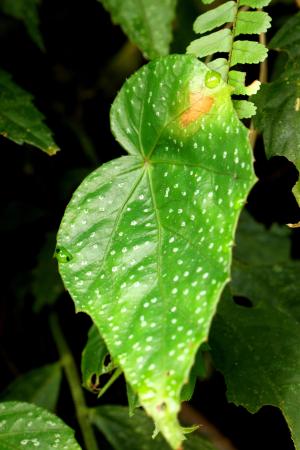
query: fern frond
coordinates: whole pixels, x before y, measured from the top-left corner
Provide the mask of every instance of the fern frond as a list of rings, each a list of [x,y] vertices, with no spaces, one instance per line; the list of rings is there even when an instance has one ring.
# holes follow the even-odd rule
[[[193,54],[199,58],[210,57],[217,53],[228,53],[228,59],[222,58],[217,58],[210,61],[208,65],[211,69],[217,71],[227,83],[233,87],[233,94],[251,96],[259,90],[261,84],[257,80],[248,86],[245,85],[246,73],[229,69],[239,64],[255,64],[263,62],[267,56],[267,49],[263,44],[255,41],[244,39],[235,39],[241,35],[251,35],[260,34],[266,32],[270,26],[271,20],[270,16],[265,11],[246,11],[240,8],[244,6],[251,8],[261,8],[268,5],[271,0],[229,0],[221,5],[204,13],[197,18],[194,24],[194,31],[198,34],[210,33],[191,42],[187,49],[187,53]],[[255,113],[255,108],[252,103],[242,100],[234,104],[239,108],[239,116],[244,118],[249,117]],[[206,4],[212,3],[212,0],[201,0]],[[212,31],[223,26],[224,28],[217,31]]]

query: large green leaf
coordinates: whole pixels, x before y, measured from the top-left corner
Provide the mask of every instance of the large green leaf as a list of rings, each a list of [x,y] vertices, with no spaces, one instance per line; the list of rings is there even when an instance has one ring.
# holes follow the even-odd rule
[[[128,409],[122,406],[109,405],[96,408],[91,412],[91,421],[105,436],[115,450],[169,450],[169,446],[163,438],[159,435],[154,439],[151,437],[153,433],[153,425],[150,419],[140,410],[136,411],[134,417],[129,417]],[[204,437],[192,435],[188,437],[184,444],[185,450],[216,450],[214,446]]]
[[[19,20],[23,21],[26,27],[28,33],[32,39],[38,46],[40,49],[44,50],[44,45],[42,37],[39,28],[39,22],[38,7],[41,0],[0,0],[0,9],[5,13]]]
[[[272,82],[262,86],[262,90],[253,98],[258,107],[258,113],[255,119],[255,125],[263,134],[266,153],[269,158],[275,155],[282,155],[294,163],[298,170],[300,170],[300,75],[299,54],[300,56],[300,40],[299,36],[300,24],[300,12],[285,23],[271,41],[269,46],[274,49],[287,52],[289,59],[284,70],[280,72],[280,76]],[[300,206],[300,180],[294,185],[293,192],[298,203]]]
[[[257,114],[255,118],[255,127],[263,133],[266,154],[269,158],[276,155],[284,156],[296,165],[297,169],[300,170],[300,67],[298,63],[290,63],[287,68],[278,79],[270,83],[262,85],[261,90],[252,98],[257,106]],[[293,191],[298,202],[300,205],[300,182],[298,181]]]
[[[290,253],[290,242],[288,238],[290,235],[290,230],[286,227],[282,227],[273,225],[270,232],[267,232],[264,226],[256,222],[244,211],[241,216],[239,221],[237,234],[236,235],[236,244],[234,251],[234,261],[244,261],[246,256],[247,263],[254,265],[264,264],[265,265],[270,265],[273,263],[283,263],[288,260]]]
[[[0,425],[1,429],[0,436],[0,446],[1,450],[10,450],[14,449],[19,450],[23,449],[32,450],[38,448],[42,450],[53,450],[57,449],[74,450],[81,450],[74,437],[74,432],[56,416],[41,408],[31,404],[19,402],[5,402],[0,404]]]
[[[281,51],[286,51],[291,59],[299,57],[300,53],[300,11],[298,13],[294,15],[288,20],[284,24],[272,39],[269,44],[269,48],[275,49]]]
[[[151,0],[151,2],[144,0],[99,0],[105,8],[111,13],[113,21],[121,26],[123,30],[128,36],[141,50],[146,58],[152,59],[158,56],[168,55],[169,47],[172,37],[172,22],[175,17],[176,0]]]
[[[35,107],[32,103],[32,96],[17,85],[12,81],[10,75],[4,71],[0,69],[0,134],[19,144],[27,143],[36,146],[50,155],[54,155],[59,150],[52,138],[51,132],[43,122],[43,116]]]
[[[238,405],[242,405],[254,413],[264,405],[274,405],[281,409],[291,429],[296,448],[300,449],[300,425],[299,421],[300,399],[300,350],[299,346],[300,332],[300,307],[299,302],[300,280],[300,261],[290,261],[287,256],[289,248],[289,237],[277,227],[268,231],[250,222],[248,227],[246,222],[237,233],[238,239],[233,266],[232,294],[248,298],[252,303],[252,307],[239,306],[233,302],[228,291],[222,300],[212,326],[210,341],[215,364],[225,375],[228,399]],[[254,253],[260,245],[261,249],[258,255]],[[259,234],[257,239],[255,228]]]
[[[16,400],[32,403],[54,412],[57,403],[62,375],[61,368],[58,363],[54,363],[33,370],[21,376],[11,383],[1,395],[1,401]]]
[[[77,310],[87,312],[98,327],[114,360],[124,369],[126,379],[138,395],[142,404],[173,447],[178,448],[183,437],[177,421],[181,388],[186,382],[199,345],[206,340],[211,320],[221,293],[228,279],[235,228],[240,211],[255,180],[252,165],[252,154],[248,139],[248,131],[238,119],[232,105],[229,88],[221,79],[219,74],[211,71],[194,57],[177,55],[159,59],[141,69],[125,83],[112,106],[111,115],[112,129],[117,139],[130,154],[104,165],[91,174],[80,186],[67,209],[59,231],[57,249],[61,275],[75,302]]]

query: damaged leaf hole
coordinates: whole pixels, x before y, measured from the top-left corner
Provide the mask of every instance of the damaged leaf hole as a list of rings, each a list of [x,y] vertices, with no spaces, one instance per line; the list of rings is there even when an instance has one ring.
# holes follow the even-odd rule
[[[235,304],[239,306],[241,306],[247,308],[252,308],[254,306],[251,300],[250,301],[247,297],[241,296],[234,296],[233,299]]]

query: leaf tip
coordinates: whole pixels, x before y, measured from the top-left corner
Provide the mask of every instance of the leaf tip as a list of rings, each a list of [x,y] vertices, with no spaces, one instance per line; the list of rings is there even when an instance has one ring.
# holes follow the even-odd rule
[[[59,150],[60,152],[60,148],[56,146],[49,146],[46,151],[49,156],[54,156]]]

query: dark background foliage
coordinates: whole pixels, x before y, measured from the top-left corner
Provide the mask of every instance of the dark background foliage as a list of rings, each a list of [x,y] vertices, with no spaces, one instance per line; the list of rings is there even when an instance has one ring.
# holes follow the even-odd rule
[[[61,150],[56,156],[51,157],[31,147],[21,147],[0,136],[2,158],[0,188],[2,217],[1,224],[2,275],[0,325],[1,347],[1,390],[18,375],[31,369],[56,360],[57,356],[48,326],[49,307],[37,313],[33,312],[36,299],[34,293],[35,269],[39,263],[39,254],[49,234],[57,231],[63,213],[72,193],[86,174],[102,163],[120,155],[121,150],[112,138],[109,127],[109,108],[118,90],[127,76],[144,62],[138,50],[128,43],[120,28],[112,25],[109,15],[97,1],[44,0],[40,8],[41,28],[47,52],[41,52],[28,36],[22,23],[1,14],[0,25],[1,66],[12,74],[15,81],[34,95],[36,106],[43,112]],[[271,407],[265,407],[255,415],[226,402],[224,378],[215,371],[208,381],[199,382],[191,403],[235,443],[238,450],[269,449],[288,450],[293,448],[287,427],[279,411]],[[260,138],[255,151],[256,161],[255,168],[260,180],[250,195],[248,208],[255,218],[269,226],[274,222],[284,223],[295,222],[300,219],[297,205],[290,191],[297,178],[297,170],[285,158],[277,157],[266,160]],[[56,305],[67,338],[78,361],[91,320],[82,314],[75,316],[73,304],[67,293],[62,292]],[[197,2],[181,0],[178,7],[178,19],[174,25],[175,35],[172,51],[181,53],[192,37],[192,23],[197,12]],[[74,412],[67,385],[63,383],[58,412],[68,424],[75,427]],[[297,8],[292,4],[275,4],[270,10],[273,20],[272,35]],[[107,393],[104,402],[127,404],[123,382],[119,380],[113,389]],[[293,252],[295,257],[299,257],[299,239],[295,234]],[[92,405],[96,401],[91,394],[86,395]],[[271,53],[270,66],[274,66],[275,56]],[[50,272],[54,283],[58,283],[55,273]]]

